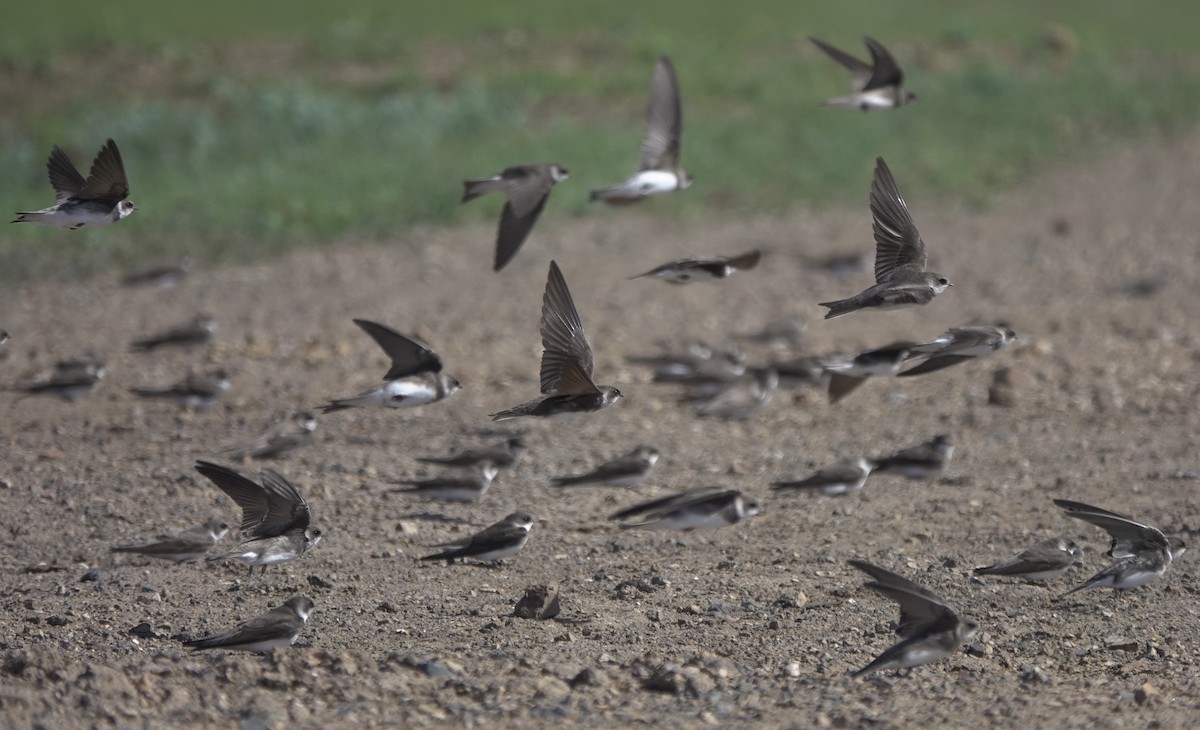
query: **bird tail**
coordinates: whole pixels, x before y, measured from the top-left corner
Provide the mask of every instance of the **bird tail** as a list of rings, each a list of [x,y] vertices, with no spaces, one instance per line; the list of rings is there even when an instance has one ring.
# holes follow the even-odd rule
[[[830,403],[836,403],[855,390],[865,382],[867,378],[841,374],[836,372],[831,374],[829,383],[828,394]]]
[[[482,179],[470,180],[464,180],[464,190],[461,202],[465,203],[495,190],[503,189],[503,181],[496,177]]]
[[[326,405],[321,408],[322,415],[351,408],[354,406],[348,404],[344,401],[338,400],[331,401]]]
[[[853,298],[817,303],[821,306],[826,307],[830,310],[825,315],[824,319],[829,319],[848,314],[854,311],[858,308]]]
[[[44,215],[43,213],[29,212],[18,212],[16,218],[11,221],[11,223],[32,222],[37,222],[38,219]]]

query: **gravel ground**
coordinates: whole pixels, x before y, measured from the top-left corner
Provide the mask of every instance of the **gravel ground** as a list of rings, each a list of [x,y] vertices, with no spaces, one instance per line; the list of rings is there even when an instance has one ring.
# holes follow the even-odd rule
[[[1132,148],[1033,182],[987,211],[969,211],[908,199],[931,253],[931,266],[957,285],[925,309],[823,320],[816,302],[856,293],[871,281],[866,271],[841,279],[809,264],[815,257],[870,249],[870,220],[865,206],[683,228],[633,209],[575,222],[549,211],[513,265],[492,274],[491,229],[412,231],[393,247],[358,245],[297,252],[267,264],[195,272],[174,290],[121,288],[114,277],[65,286],[46,283],[0,293],[0,325],[12,334],[0,376],[14,384],[92,346],[107,355],[110,373],[93,396],[75,405],[48,398],[2,398],[0,489],[0,724],[17,727],[217,725],[247,728],[363,724],[774,726],[1193,726],[1200,710],[1199,572],[1188,554],[1159,581],[1117,599],[1105,590],[1052,599],[1104,565],[1105,534],[1059,513],[1051,498],[1079,499],[1140,518],[1186,538],[1199,527],[1200,262],[1195,201],[1200,184],[1200,136]],[[108,547],[219,517],[236,523],[236,507],[191,467],[256,434],[282,412],[377,383],[387,362],[350,318],[379,320],[428,340],[465,387],[448,401],[410,412],[347,411],[322,417],[312,446],[271,464],[306,494],[326,538],[302,559],[249,579],[238,565],[179,566],[108,553]],[[798,355],[927,338],[968,321],[1008,322],[1021,339],[994,357],[920,378],[872,381],[834,407],[816,390],[785,390],[744,422],[700,419],[625,358],[698,339],[721,343],[770,319],[797,316],[810,320]],[[596,351],[596,377],[628,395],[613,408],[576,421],[490,423],[485,415],[537,394],[539,302],[550,258],[561,264]],[[909,672],[853,681],[846,676],[892,644],[895,606],[865,588],[851,557],[884,565],[937,591],[982,628],[963,652]],[[527,457],[475,505],[441,505],[388,493],[388,478],[436,474],[414,458],[496,438],[524,429]],[[853,498],[771,494],[770,481],[801,476],[840,457],[885,453],[951,433],[958,447],[946,475],[930,484],[877,475]],[[708,485],[738,487],[764,502],[760,517],[722,530],[675,534],[615,529],[604,517],[617,508],[668,491]],[[313,597],[317,608],[295,647],[267,656],[188,652],[179,641],[249,619],[299,591]],[[500,567],[418,562],[428,545],[460,537],[520,508],[538,519],[526,550]],[[1087,548],[1086,564],[1047,588],[999,579],[976,580],[970,571],[1060,534]],[[763,265],[719,285],[679,286],[625,278],[679,255],[739,252],[754,245],[769,250]],[[196,413],[129,395],[128,387],[178,380],[189,366],[227,366],[234,386],[218,406]],[[549,478],[581,470],[641,443],[654,444],[664,455],[646,483],[632,488],[554,488]],[[127,352],[127,342],[202,311],[211,312],[221,325],[213,346],[198,351]],[[514,602],[537,583],[558,588],[563,612],[552,621],[513,618]],[[1003,367],[1013,383],[1009,406],[989,405],[989,385]],[[753,363],[784,354],[750,348]]]

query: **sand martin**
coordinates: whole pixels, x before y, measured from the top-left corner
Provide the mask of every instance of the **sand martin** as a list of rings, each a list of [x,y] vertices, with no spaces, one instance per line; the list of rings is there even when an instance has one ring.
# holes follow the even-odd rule
[[[19,212],[13,223],[29,222],[75,230],[85,226],[97,226],[110,224],[126,217],[136,210],[136,206],[128,199],[129,185],[117,145],[112,139],[108,139],[97,155],[85,180],[63,150],[56,145],[53,149],[47,163],[50,182],[55,191],[56,202],[53,206],[37,211]]]
[[[126,286],[153,286],[163,288],[173,287],[181,281],[190,270],[192,262],[190,258],[183,258],[173,262],[153,265],[143,269],[132,272],[122,278],[122,284]]]
[[[951,437],[947,434],[939,434],[927,443],[904,449],[894,454],[874,460],[875,473],[899,475],[912,480],[931,480],[941,476],[953,456],[954,447]]]
[[[215,404],[231,385],[231,381],[226,371],[219,367],[202,373],[191,371],[187,376],[179,382],[163,388],[133,388],[129,391],[140,397],[151,398],[164,398],[176,400],[182,407],[200,410],[204,410]]]
[[[631,279],[650,277],[659,278],[675,284],[684,284],[696,281],[717,281],[729,278],[738,270],[748,270],[754,268],[760,261],[762,253],[759,249],[735,256],[692,259],[680,259],[664,264],[644,273],[631,277]]]
[[[642,141],[638,170],[633,176],[616,185],[591,191],[590,201],[603,200],[611,204],[632,203],[650,197],[688,188],[693,182],[692,175],[679,167],[683,126],[680,94],[674,67],[665,55],[658,60],[652,79],[646,131]]]
[[[843,496],[853,494],[861,490],[865,484],[873,468],[873,464],[865,458],[858,458],[835,463],[802,480],[796,481],[778,481],[771,484],[774,490],[814,490],[828,496]]]
[[[825,361],[824,368],[830,374],[828,389],[829,401],[834,404],[855,390],[870,377],[895,374],[910,355],[913,343],[901,341],[867,351],[852,357],[832,357]]]
[[[494,271],[500,271],[511,261],[525,241],[540,216],[554,185],[567,179],[570,173],[566,168],[556,164],[530,164],[507,168],[499,173],[488,178],[464,181],[464,191],[462,199],[464,203],[496,190],[504,191],[506,198],[497,232]]]
[[[829,358],[818,356],[800,356],[787,360],[770,362],[769,366],[778,373],[780,387],[791,389],[803,386],[823,386],[829,378],[829,372],[824,368]]]
[[[1109,587],[1119,591],[1127,591],[1149,583],[1162,576],[1173,561],[1182,555],[1187,546],[1180,538],[1166,536],[1159,529],[1135,521],[1127,517],[1094,506],[1068,500],[1055,499],[1054,503],[1065,511],[1068,516],[1086,521],[1107,531],[1113,539],[1108,555],[1116,559],[1114,563],[1094,575],[1081,585],[1063,594],[1064,596],[1089,588]]]
[[[180,532],[161,535],[154,540],[112,547],[111,552],[133,553],[178,562],[199,561],[207,554],[208,550],[219,542],[229,530],[229,524],[214,518],[199,526]]]
[[[217,324],[214,318],[206,314],[199,314],[190,321],[178,325],[136,341],[131,344],[131,350],[146,352],[165,346],[177,346],[192,347],[204,344],[210,341],[217,328]]]
[[[866,308],[874,308],[881,311],[927,304],[952,284],[942,275],[926,271],[926,247],[888,167],[882,157],[878,156],[870,196],[870,206],[873,217],[873,228],[876,245],[875,270],[876,284],[851,298],[818,303],[828,309],[825,320]]]
[[[1011,576],[1031,582],[1047,582],[1062,575],[1073,566],[1082,565],[1083,551],[1075,542],[1059,538],[1049,538],[1023,551],[1007,561],[974,569],[974,574],[979,575]]]
[[[540,390],[544,397],[490,415],[494,421],[523,417],[541,417],[597,411],[616,402],[623,395],[617,388],[605,385],[597,386],[593,380],[593,354],[580,318],[557,262],[551,261],[544,295],[540,326],[543,350],[540,372]]]
[[[785,349],[795,346],[801,343],[808,326],[807,320],[801,317],[771,319],[760,329],[756,331],[737,333],[733,335],[736,339],[772,348]]]
[[[868,574],[873,580],[863,585],[900,604],[900,618],[895,631],[903,639],[887,649],[868,665],[851,674],[856,677],[887,669],[911,668],[950,656],[965,641],[969,640],[978,628],[975,623],[961,619],[952,607],[940,596],[890,571],[860,560],[849,560],[852,566]]]
[[[459,468],[479,468],[486,464],[490,464],[503,471],[515,469],[526,449],[526,445],[523,439],[519,437],[508,438],[504,443],[476,449],[468,449],[443,457],[417,457],[419,462]]]
[[[695,404],[695,411],[699,416],[720,418],[726,420],[744,420],[769,403],[779,384],[778,372],[771,367],[749,368],[746,373],[723,386],[715,394],[709,395],[705,389],[689,389],[684,396],[684,400]]]
[[[314,607],[313,601],[306,596],[297,595],[288,599],[284,604],[241,624],[236,628],[224,633],[187,641],[183,643],[194,650],[213,649],[240,650],[258,653],[264,653],[291,645],[296,641]]]
[[[711,368],[723,374],[728,373],[739,375],[744,372],[745,354],[736,346],[724,350],[713,347],[704,342],[697,341],[688,344],[684,353],[664,352],[658,355],[636,356],[626,356],[627,362],[653,368],[657,377],[661,376],[664,380],[671,376],[688,376]]]
[[[79,401],[94,391],[106,374],[106,365],[101,356],[93,351],[80,357],[57,362],[53,373],[45,379],[18,386],[14,389],[27,395],[53,395],[71,402]]]
[[[851,71],[853,93],[847,96],[833,98],[826,101],[824,105],[865,110],[894,108],[916,101],[916,94],[903,88],[904,74],[892,55],[877,41],[868,37],[863,39],[873,59],[870,64],[810,36],[811,41],[833,59]]]
[[[321,529],[310,526],[311,514],[309,505],[283,476],[269,469],[261,470],[262,485],[256,483],[232,469],[205,461],[197,461],[195,468],[238,504],[243,513],[240,529],[242,541],[236,549],[222,555],[209,557],[208,561],[238,559],[248,563],[251,575],[255,566],[262,566],[264,573],[267,566],[294,560],[318,543],[322,536]]]
[[[760,503],[753,498],[745,496],[737,490],[720,487],[707,487],[682,492],[632,506],[610,515],[609,520],[634,520],[621,523],[621,528],[668,529],[687,530],[728,526],[756,516],[760,511]]]
[[[465,476],[450,476],[425,479],[398,479],[394,483],[409,485],[408,488],[388,490],[392,493],[405,493],[445,502],[471,502],[479,500],[488,490],[499,470],[495,464],[484,462],[478,473]]]
[[[456,559],[470,558],[475,561],[496,563],[519,553],[527,542],[534,520],[530,515],[523,513],[513,513],[485,529],[463,539],[433,546],[442,550],[438,553],[422,557],[421,560],[445,560],[449,563]]]
[[[932,372],[993,353],[1011,343],[1018,336],[1010,329],[1003,326],[970,326],[951,329],[931,342],[912,347],[912,358],[928,353],[927,359],[918,365],[898,374],[898,378]]]
[[[310,443],[318,422],[310,411],[297,411],[273,426],[266,432],[249,444],[227,448],[224,454],[230,458],[241,458],[246,457],[258,459],[280,458]]]
[[[659,459],[659,451],[652,446],[640,445],[628,453],[607,462],[583,474],[553,478],[553,486],[593,485],[632,486],[643,480]]]
[[[353,322],[370,335],[393,362],[384,377],[385,384],[355,396],[331,400],[323,409],[323,414],[355,407],[409,408],[430,404],[449,397],[462,388],[459,381],[444,372],[441,360],[427,345],[382,324],[356,318]]]

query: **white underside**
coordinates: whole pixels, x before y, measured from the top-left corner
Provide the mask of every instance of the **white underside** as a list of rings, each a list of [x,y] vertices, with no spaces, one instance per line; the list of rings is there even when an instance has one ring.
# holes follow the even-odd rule
[[[680,188],[679,180],[675,173],[655,170],[646,170],[638,173],[603,194],[607,198],[625,197],[638,198],[664,194],[672,192]]]
[[[406,408],[428,404],[438,400],[436,391],[426,383],[403,379],[399,379],[387,383],[377,388],[357,396],[336,400],[335,403],[348,406]]]
[[[51,209],[41,211],[20,213],[22,221],[55,227],[67,228],[88,227],[108,225],[114,222],[110,214],[103,214],[76,207],[66,211]]]

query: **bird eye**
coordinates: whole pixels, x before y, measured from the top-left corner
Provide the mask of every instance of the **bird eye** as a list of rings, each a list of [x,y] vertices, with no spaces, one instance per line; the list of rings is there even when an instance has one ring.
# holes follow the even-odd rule
[[[939,284],[944,285],[948,285],[949,281],[945,278],[940,278],[938,281]]]

